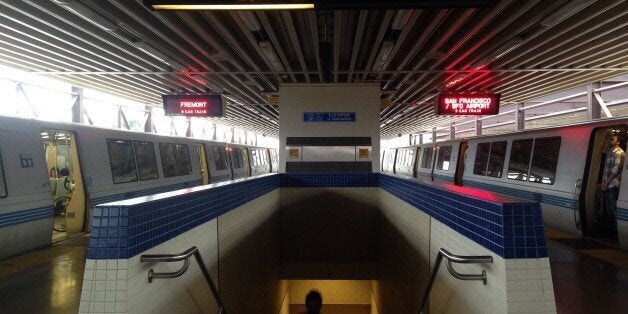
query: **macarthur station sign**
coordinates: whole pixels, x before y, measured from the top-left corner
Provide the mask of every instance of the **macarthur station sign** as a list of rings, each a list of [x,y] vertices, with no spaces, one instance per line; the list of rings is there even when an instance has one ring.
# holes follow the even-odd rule
[[[166,116],[183,116],[206,117],[221,117],[225,115],[225,109],[221,95],[162,95],[165,113]]]
[[[436,102],[437,115],[495,115],[499,113],[499,108],[500,94],[474,93],[442,93],[438,95]]]

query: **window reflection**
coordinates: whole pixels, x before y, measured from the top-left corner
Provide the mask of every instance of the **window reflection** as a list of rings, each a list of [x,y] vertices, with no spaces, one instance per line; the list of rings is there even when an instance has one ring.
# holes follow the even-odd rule
[[[133,150],[132,143],[130,140],[107,139],[111,170],[113,178],[114,184],[138,181],[138,177],[137,172]]]
[[[449,165],[451,157],[452,147],[450,144],[449,146],[445,146],[439,147],[438,154],[437,165],[437,169],[442,170],[449,170]]]
[[[509,179],[526,181],[528,178],[528,171],[533,142],[533,139],[524,139],[520,140],[514,140],[512,145],[507,178]]]

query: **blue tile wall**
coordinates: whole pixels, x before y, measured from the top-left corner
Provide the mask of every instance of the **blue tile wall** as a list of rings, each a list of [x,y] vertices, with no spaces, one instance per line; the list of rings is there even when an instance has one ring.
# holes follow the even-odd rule
[[[617,208],[617,219],[620,220],[624,221],[628,221],[628,209],[621,208]]]
[[[507,203],[497,203],[462,195],[437,187],[402,178],[380,174],[379,182],[382,189],[403,200],[453,229],[454,230],[504,258],[539,258],[548,256],[540,205],[538,202]]]
[[[95,207],[88,251],[88,259],[101,259],[129,258],[160,244],[280,187],[379,187],[419,209],[470,239],[505,258],[534,258],[547,257],[547,247],[539,202],[500,203],[458,194],[438,187],[403,178],[377,173],[328,173],[324,174],[274,174],[231,183],[152,201],[129,205],[104,204]]]
[[[281,175],[281,187],[379,187],[379,173],[286,173]]]
[[[260,177],[166,198],[132,205],[119,206],[114,203],[100,205],[95,207],[92,220],[92,227],[88,247],[88,259],[125,259],[136,255],[192,229],[231,210],[247,203],[278,188],[280,180],[278,175],[268,175]]]

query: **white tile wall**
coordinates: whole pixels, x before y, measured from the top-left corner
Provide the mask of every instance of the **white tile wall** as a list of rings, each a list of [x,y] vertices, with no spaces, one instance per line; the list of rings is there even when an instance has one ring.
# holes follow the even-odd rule
[[[150,284],[147,280],[148,271],[151,267],[157,272],[170,272],[178,270],[184,262],[149,264],[140,262],[140,255],[128,259],[112,260],[86,260],[79,313],[215,313],[217,308],[210,291],[196,262],[192,259],[188,271],[178,279],[156,279]],[[215,283],[219,286],[218,277],[218,220],[214,219],[141,254],[170,254],[179,253],[194,245],[198,248]],[[275,211],[278,207],[278,189],[230,212],[236,215],[240,212],[255,212],[254,208],[262,211],[267,210]],[[242,234],[248,232],[251,225],[242,220],[239,228]],[[278,310],[282,298],[278,298],[276,306]],[[246,285],[246,281],[239,284]],[[250,268],[250,272],[256,271]]]
[[[381,313],[414,313],[418,311],[421,297],[426,285],[429,272],[429,247],[430,217],[412,206],[380,188],[379,197],[380,195],[379,206],[381,210],[382,222],[380,229],[380,235],[379,280],[372,282],[372,289],[376,306]]]
[[[460,255],[491,255],[494,263],[485,265],[463,264],[454,264],[454,268],[459,272],[472,274],[481,273],[482,268],[486,270],[488,279],[486,287],[479,281],[461,281],[454,278],[447,272],[446,266],[442,263],[430,297],[430,311],[436,313],[556,313],[556,309],[550,267],[548,258],[536,259],[504,259],[465,237],[461,236],[452,229],[432,218],[431,231],[431,264],[433,265],[439,248],[445,248],[453,254]]]
[[[512,259],[506,260],[506,270],[508,313],[555,313],[556,309],[553,286],[550,267],[549,258],[544,258],[540,259]]]

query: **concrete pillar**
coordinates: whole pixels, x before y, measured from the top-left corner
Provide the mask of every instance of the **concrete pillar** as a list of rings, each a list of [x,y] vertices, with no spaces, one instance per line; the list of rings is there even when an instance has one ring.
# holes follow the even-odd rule
[[[455,122],[452,122],[450,126],[450,139],[455,139],[455,133],[456,129],[455,126]]]
[[[595,89],[600,87],[600,83],[588,83],[587,86],[587,120],[601,119],[601,107],[598,101],[593,92]]]
[[[85,123],[85,108],[83,102],[83,89],[79,87],[72,86],[71,90],[74,96],[74,102],[72,108],[72,122],[79,123]]]
[[[187,117],[186,120],[187,128],[186,133],[186,137],[191,137],[193,136],[192,125],[192,121],[190,117]]]
[[[525,114],[524,105],[523,103],[519,103],[515,105],[515,131],[518,132],[523,131],[525,128]]]
[[[479,119],[479,116],[475,116],[475,130],[476,136],[481,136],[482,134],[482,120]]]
[[[152,108],[149,106],[145,106],[146,114],[146,120],[144,126],[144,131],[150,133],[154,132],[155,129],[154,124],[152,118]]]

